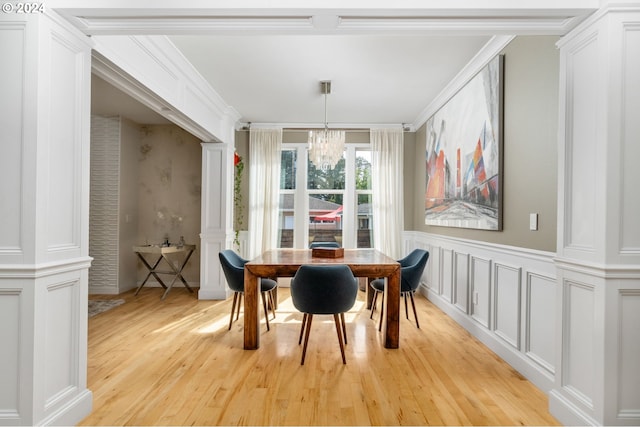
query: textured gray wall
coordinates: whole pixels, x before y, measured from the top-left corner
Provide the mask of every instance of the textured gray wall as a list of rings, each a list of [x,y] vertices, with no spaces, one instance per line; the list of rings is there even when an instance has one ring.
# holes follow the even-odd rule
[[[178,243],[180,236],[184,236],[186,243],[198,245],[182,274],[189,283],[198,283],[200,276],[200,255],[201,181],[202,148],[198,139],[175,125],[147,125],[141,127],[141,134],[138,149],[139,189],[138,199],[139,213],[138,240],[140,244],[159,244],[167,234],[171,243]],[[148,271],[142,264],[138,262],[138,281],[143,280]]]

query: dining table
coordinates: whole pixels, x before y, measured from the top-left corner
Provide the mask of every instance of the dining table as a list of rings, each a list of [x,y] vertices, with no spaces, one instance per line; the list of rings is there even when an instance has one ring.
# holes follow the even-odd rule
[[[339,264],[349,266],[355,277],[365,277],[371,280],[378,278],[385,278],[384,300],[385,304],[382,328],[383,338],[383,344],[385,348],[395,349],[399,347],[399,323],[401,267],[396,260],[375,249],[344,249],[342,256],[334,258],[314,256],[311,249],[273,249],[265,252],[245,264],[244,273],[245,296],[244,301],[244,350],[251,350],[258,349],[260,345],[259,322],[258,303],[261,278],[293,277],[301,265],[332,265]]]

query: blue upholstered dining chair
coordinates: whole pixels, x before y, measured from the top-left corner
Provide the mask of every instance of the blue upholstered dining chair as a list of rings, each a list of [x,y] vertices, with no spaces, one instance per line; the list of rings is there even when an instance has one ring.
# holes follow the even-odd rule
[[[413,295],[419,286],[421,277],[429,257],[429,252],[422,249],[414,249],[410,254],[398,261],[401,266],[401,294],[404,298],[406,317],[408,319],[408,314],[407,295],[410,297],[416,322],[417,329],[419,327],[419,323]],[[377,279],[372,281],[370,285],[375,292],[372,303],[370,319],[372,318],[379,292],[382,294],[381,309],[379,327],[381,331],[382,319],[384,312],[384,279]]]
[[[319,248],[340,248],[340,244],[338,242],[328,241],[320,241],[318,242],[311,242],[309,246],[310,249]]]
[[[234,312],[237,303],[236,321],[239,317],[239,315],[242,298],[244,294],[244,265],[247,261],[231,250],[224,250],[219,253],[219,258],[229,287],[234,293],[233,303],[232,305],[229,326],[229,331],[232,325]],[[273,295],[273,291],[277,286],[277,282],[271,279],[261,278],[260,287],[267,329],[270,330],[266,297],[268,297],[270,305],[272,309],[274,318],[275,318],[275,307]]]
[[[333,315],[341,351],[343,364],[347,364],[343,347],[347,342],[344,315],[354,305],[358,290],[357,280],[347,265],[301,265],[291,282],[290,289],[292,301],[295,308],[304,314],[300,335],[299,345],[304,335],[304,343],[302,352],[301,365],[304,365],[305,357],[312,321],[314,315]]]

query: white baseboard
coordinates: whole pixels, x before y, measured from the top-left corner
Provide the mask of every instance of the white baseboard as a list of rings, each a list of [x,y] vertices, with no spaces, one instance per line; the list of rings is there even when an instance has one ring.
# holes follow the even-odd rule
[[[553,389],[548,395],[549,399],[549,410],[556,418],[564,423],[564,425],[583,426],[596,426],[600,425],[597,421],[591,418],[578,408],[570,401],[564,398],[560,393]]]
[[[52,425],[69,426],[76,425],[89,415],[91,413],[93,405],[93,398],[91,390],[86,389],[74,399],[44,419],[36,423],[36,425]]]

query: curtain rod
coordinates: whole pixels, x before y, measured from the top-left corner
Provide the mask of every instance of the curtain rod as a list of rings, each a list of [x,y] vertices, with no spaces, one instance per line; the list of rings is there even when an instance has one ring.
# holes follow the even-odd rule
[[[283,128],[282,131],[285,132],[306,132],[310,131],[323,130],[320,128]],[[346,132],[354,133],[365,132],[370,132],[370,129],[360,129],[338,128],[330,128],[330,130],[343,130]],[[250,127],[243,127],[236,130],[238,131],[250,131]]]
[[[375,125],[357,124],[347,124],[343,127],[335,126],[330,128],[330,130],[342,130],[348,132],[369,132],[373,129],[390,128],[400,127],[405,132],[412,132],[413,128],[410,124],[404,123],[395,123],[391,124],[379,124]],[[259,123],[256,128],[263,128],[267,127],[276,128],[280,128],[284,132],[306,132],[310,131],[323,130],[324,128],[319,125],[311,124],[295,124],[295,123],[279,125],[275,123],[271,124],[265,123]],[[253,122],[246,122],[239,128],[235,130],[239,131],[249,131],[252,126]]]

